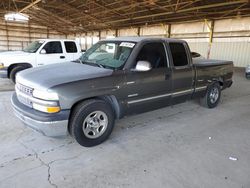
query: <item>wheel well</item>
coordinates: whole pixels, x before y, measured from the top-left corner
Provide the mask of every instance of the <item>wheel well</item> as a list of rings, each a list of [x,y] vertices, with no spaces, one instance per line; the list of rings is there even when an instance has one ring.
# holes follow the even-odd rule
[[[10,77],[10,73],[12,70],[14,68],[18,66],[21,66],[26,68],[30,68],[33,66],[29,63],[14,63],[16,64],[11,64],[8,68],[8,79]]]
[[[69,128],[71,116],[74,108],[79,104],[84,101],[92,99],[97,99],[102,100],[106,102],[108,103],[106,104],[109,104],[114,111],[115,115],[115,119],[119,119],[120,117],[120,107],[117,100],[115,96],[111,95],[107,95],[103,96],[99,96],[83,99],[73,104],[70,110],[69,120],[68,129],[69,134],[70,132]]]
[[[221,87],[223,87],[224,83],[222,78],[220,77],[218,78],[213,80],[214,82],[218,82]]]

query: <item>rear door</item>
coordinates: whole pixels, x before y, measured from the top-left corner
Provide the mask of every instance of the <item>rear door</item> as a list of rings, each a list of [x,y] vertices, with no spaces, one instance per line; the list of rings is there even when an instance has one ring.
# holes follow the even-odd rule
[[[168,59],[166,55],[166,50],[165,46],[163,42],[148,42],[143,44],[135,60],[134,65],[139,61],[147,61],[151,63],[152,69],[148,71],[142,72],[131,71],[127,74],[126,79],[127,102],[128,108],[126,113],[129,114],[137,113],[159,108],[170,104],[171,96],[171,69],[169,68],[169,64]]]
[[[169,56],[171,60],[172,71],[172,104],[173,104],[185,101],[190,98],[193,92],[193,84],[194,72],[188,47],[186,43],[180,42],[169,42],[169,52],[170,50]]]
[[[75,60],[79,58],[79,53],[75,42],[73,41],[64,41],[64,44],[66,55],[65,59],[68,61],[72,61]]]

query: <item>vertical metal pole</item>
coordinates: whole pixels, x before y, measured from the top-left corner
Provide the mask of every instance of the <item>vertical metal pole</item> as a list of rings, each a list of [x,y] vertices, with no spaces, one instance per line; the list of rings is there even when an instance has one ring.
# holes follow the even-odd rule
[[[118,29],[116,29],[115,32],[115,37],[118,37]]]
[[[9,41],[9,35],[7,23],[5,20],[6,33],[7,45],[7,50],[9,51],[10,50]]]
[[[88,46],[87,45],[87,31],[85,34],[85,49],[86,51]]]
[[[31,35],[30,26],[30,22],[28,22],[28,26],[29,36],[29,44],[31,41]]]
[[[168,38],[171,38],[171,24],[168,24]]]
[[[137,36],[140,36],[140,32],[141,28],[139,26],[137,29]]]
[[[211,21],[211,27],[207,21],[206,19],[205,22],[209,30],[209,42],[207,54],[207,59],[211,58],[210,57],[210,54],[212,46],[213,40],[214,26],[214,20]]]
[[[47,26],[47,38],[49,38],[49,28]]]
[[[99,29],[98,35],[100,41],[101,39],[101,31]]]
[[[92,34],[91,39],[91,47],[93,44],[93,36],[94,36],[92,31],[91,36]]]

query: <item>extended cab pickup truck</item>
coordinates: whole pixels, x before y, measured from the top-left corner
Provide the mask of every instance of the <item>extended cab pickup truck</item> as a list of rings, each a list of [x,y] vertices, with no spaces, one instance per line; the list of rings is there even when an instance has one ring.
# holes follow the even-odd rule
[[[4,52],[0,53],[0,78],[10,78],[15,83],[16,73],[22,70],[33,67],[55,63],[59,63],[72,61],[77,59],[81,56],[81,52],[80,45],[73,40],[61,39],[41,39],[33,42],[29,45],[22,51],[14,51]]]
[[[214,108],[219,102],[221,95],[221,90],[231,86],[233,73],[233,63],[229,61],[207,60],[196,60],[193,62],[188,45],[185,41],[163,38],[124,37],[100,41],[85,52],[79,60],[72,63],[57,64],[30,69],[23,71],[17,75],[16,91],[12,97],[12,103],[16,116],[28,126],[48,136],[60,136],[68,133],[72,135],[80,145],[88,147],[93,146],[101,143],[106,140],[111,133],[114,125],[115,120],[130,114],[135,114],[148,111],[182,102],[191,99],[200,98],[203,105],[209,108]]]

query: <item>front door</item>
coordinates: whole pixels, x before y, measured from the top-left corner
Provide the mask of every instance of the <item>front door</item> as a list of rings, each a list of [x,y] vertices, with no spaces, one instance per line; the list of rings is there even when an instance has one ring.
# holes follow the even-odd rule
[[[143,45],[136,59],[135,64],[140,61],[146,61],[150,63],[152,67],[151,70],[147,71],[139,72],[135,70],[128,73],[126,77],[127,105],[127,114],[132,114],[146,111],[159,108],[170,104],[171,96],[171,70],[168,65],[166,54],[165,45],[161,42],[151,42]]]
[[[37,66],[47,65],[49,64],[65,62],[66,61],[65,58],[66,58],[64,53],[63,52],[62,45],[60,41],[50,41],[52,42],[47,42],[42,49],[42,50],[39,51],[37,55]]]

